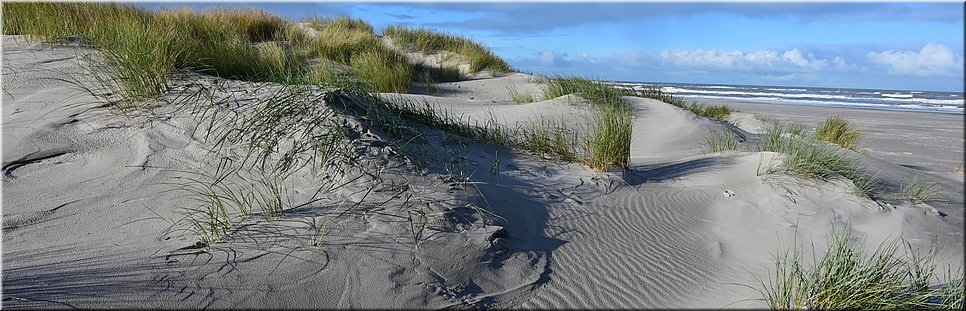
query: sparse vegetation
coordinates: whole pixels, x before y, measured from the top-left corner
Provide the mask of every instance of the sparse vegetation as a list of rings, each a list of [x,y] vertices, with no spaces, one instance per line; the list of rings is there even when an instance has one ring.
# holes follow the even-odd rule
[[[696,102],[689,102],[679,97],[675,97],[672,93],[664,92],[659,89],[653,88],[635,91],[631,90],[637,96],[647,98],[655,99],[678,107],[689,111],[703,117],[723,122],[727,122],[728,118],[735,110],[726,105],[717,105],[699,104]]]
[[[519,92],[513,84],[508,84],[507,89],[511,99],[511,101],[517,104],[531,103],[535,101],[534,96],[528,92]]]
[[[917,177],[906,183],[901,183],[899,192],[900,196],[913,202],[914,203],[923,203],[934,197],[937,193],[935,189],[936,185],[935,183]]]
[[[775,121],[770,126],[762,138],[762,150],[781,153],[785,155],[785,160],[781,170],[793,172],[801,176],[810,178],[827,179],[840,176],[851,180],[854,186],[852,190],[857,195],[868,197],[875,195],[878,190],[879,185],[874,175],[868,173],[858,160],[850,155],[844,150],[834,145],[827,144],[805,137],[794,135],[789,131],[801,132],[800,126],[787,124]]]
[[[780,152],[785,154],[788,167],[793,171],[805,177],[813,177],[823,179],[831,178],[835,173],[848,178],[855,177],[859,169],[859,162],[840,149],[833,147],[799,139],[788,139],[781,147]]]
[[[480,44],[461,36],[442,33],[425,28],[411,29],[399,26],[390,25],[384,30],[384,34],[402,47],[426,53],[434,53],[440,51],[449,51],[459,54],[464,62],[469,63],[469,70],[473,73],[488,69],[499,72],[513,71],[511,66],[502,59],[495,55],[492,51]]]
[[[898,239],[880,244],[872,254],[863,255],[864,246],[853,240],[847,228],[844,233],[832,232],[825,255],[809,263],[804,252],[796,244],[791,251],[776,256],[775,276],[766,284],[760,280],[763,300],[773,309],[958,309],[962,306],[964,286],[962,270],[956,275],[947,274],[944,285],[937,287],[931,286],[931,282],[938,281],[934,259],[935,253],[920,255],[906,241],[905,254],[900,255],[902,242]]]
[[[818,127],[814,135],[817,140],[829,142],[840,145],[844,148],[856,150],[858,147],[858,141],[861,136],[861,131],[849,124],[849,122],[842,118],[837,116],[832,116],[827,118],[825,122]]]
[[[691,103],[684,108],[700,116],[719,121],[726,122],[731,113],[734,111],[729,107],[725,105],[704,105],[695,103]]]
[[[579,159],[578,152],[578,135],[575,131],[568,130],[566,126],[563,122],[545,119],[542,119],[531,123],[530,125],[521,129],[517,135],[523,138],[523,145],[528,150],[540,155],[571,161]]]
[[[804,124],[798,123],[790,123],[786,124],[787,129],[786,132],[792,135],[800,137],[804,137],[805,130],[806,126]]]
[[[586,100],[594,110],[594,117],[588,137],[585,143],[585,164],[596,170],[605,170],[611,166],[626,168],[630,151],[630,140],[633,120],[630,108],[621,100],[621,96],[635,96],[633,91],[615,88],[603,82],[580,78],[556,75],[547,78],[544,91],[544,98],[549,99],[571,94],[575,94]]]
[[[626,89],[615,88],[606,83],[599,81],[572,76],[558,75],[547,76],[544,85],[544,99],[550,99],[571,94],[576,94],[586,99],[590,104],[595,106],[608,105],[618,105],[621,96],[634,96],[638,95],[634,91]]]
[[[858,172],[851,179],[853,183],[852,193],[859,197],[874,198],[878,193],[881,188],[877,179],[877,174],[872,174],[867,171],[861,171],[863,172]]]
[[[734,134],[729,131],[714,131],[706,133],[705,138],[707,147],[711,153],[718,153],[726,151],[732,151],[737,150],[737,140]]]

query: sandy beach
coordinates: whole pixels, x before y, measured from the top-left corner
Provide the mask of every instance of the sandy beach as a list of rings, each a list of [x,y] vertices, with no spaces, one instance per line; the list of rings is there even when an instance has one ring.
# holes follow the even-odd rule
[[[458,81],[414,82],[408,93],[374,92],[364,97],[346,87],[242,81],[189,70],[173,71],[169,89],[129,112],[117,109],[91,61],[102,53],[86,46],[45,44],[22,36],[2,36],[3,272],[3,307],[21,309],[74,308],[258,308],[281,309],[334,308],[538,308],[766,308],[760,288],[774,278],[776,255],[795,245],[824,254],[833,232],[847,230],[870,253],[881,243],[901,237],[916,255],[933,251],[935,263],[956,271],[963,266],[963,173],[952,170],[963,163],[963,115],[737,103],[729,122],[716,121],[661,100],[634,96],[615,97],[629,111],[630,133],[625,166],[595,170],[578,156],[562,160],[559,145],[592,139],[601,122],[603,109],[579,94],[545,97],[548,78],[516,72],[469,71],[469,63],[459,63],[463,76]],[[845,177],[809,178],[779,169],[789,156],[760,149],[768,119],[804,123],[810,132],[829,115],[843,116],[863,131],[862,152],[845,151],[876,172],[882,195],[871,198],[855,194],[853,181]],[[895,195],[902,183],[918,175],[937,184],[938,195],[917,204]],[[736,150],[709,151],[708,133],[733,133],[738,139]],[[442,56],[408,51],[406,61],[431,65]],[[558,149],[533,147],[539,129],[548,129],[542,142],[556,142]],[[948,276],[938,275],[929,285],[944,285]],[[402,50],[389,40],[381,40],[388,48]],[[516,141],[513,135],[530,135],[530,140]]]

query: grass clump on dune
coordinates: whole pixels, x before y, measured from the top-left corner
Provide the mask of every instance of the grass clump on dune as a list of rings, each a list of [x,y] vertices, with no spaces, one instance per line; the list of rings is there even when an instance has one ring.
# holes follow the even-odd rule
[[[774,122],[765,134],[762,140],[763,150],[786,154],[786,168],[803,176],[825,179],[837,174],[853,180],[860,177],[860,163],[843,150],[833,146],[806,139],[791,136],[788,132],[788,126],[782,123]]]
[[[314,18],[309,20],[312,26],[319,32],[309,45],[310,55],[334,61],[351,67],[357,77],[373,90],[381,92],[390,92],[403,93],[409,90],[413,70],[403,55],[384,46],[374,34],[371,25],[360,19],[354,19],[344,16],[335,18],[324,19]]]
[[[933,280],[938,280],[934,258],[935,253],[920,255],[906,242],[905,254],[899,255],[902,251],[900,240],[888,241],[878,246],[872,254],[864,255],[862,251],[864,246],[853,241],[850,232],[832,233],[825,255],[808,265],[804,252],[796,246],[792,251],[776,256],[776,271],[768,286],[759,280],[764,301],[773,309],[961,309],[963,298],[963,277],[962,270],[956,275],[947,272],[945,284],[938,286],[930,286]]]
[[[103,83],[114,92],[123,94],[121,100],[114,106],[124,109],[145,98],[154,97],[169,89],[167,79],[178,60],[183,57],[184,49],[180,44],[169,44],[180,37],[176,25],[156,20],[149,14],[129,5],[65,3],[3,3],[4,33],[39,36],[54,41],[73,36],[79,36],[103,51],[103,61],[107,64],[106,73],[95,72],[96,78]]]
[[[531,103],[537,100],[533,96],[530,92],[525,91],[521,92],[517,90],[513,84],[508,84],[507,89],[510,96],[511,101],[517,104]]]
[[[859,162],[841,150],[834,147],[813,143],[808,141],[792,139],[784,144],[781,152],[787,155],[788,164],[792,170],[806,177],[813,177],[825,179],[831,177],[834,172],[847,178],[855,176],[858,171]]]
[[[726,151],[732,151],[737,150],[737,140],[734,134],[729,131],[714,131],[707,133],[705,137],[706,145],[711,153],[718,153]]]
[[[587,153],[585,161],[592,169],[604,171],[611,166],[616,166],[620,168],[627,168],[630,154],[630,144],[633,119],[630,109],[625,105],[600,107],[596,110],[590,136],[587,140],[585,149]]]
[[[372,89],[383,92],[404,93],[408,91],[410,85],[411,69],[402,56],[390,51],[374,50],[353,55],[351,59],[351,66],[355,71],[357,76]]]
[[[420,66],[419,71],[427,74],[433,79],[437,81],[444,82],[452,82],[464,80],[464,76],[458,67],[451,65],[442,65],[438,67],[432,66]]]
[[[617,167],[626,168],[628,164],[633,117],[630,108],[621,100],[621,96],[634,96],[631,91],[614,88],[603,82],[580,78],[557,75],[547,78],[544,88],[544,98],[550,99],[570,94],[575,94],[588,101],[595,112],[590,134],[585,143],[585,163],[595,170],[605,170],[612,165]]]
[[[432,53],[440,51],[450,51],[458,54],[469,64],[470,72],[478,72],[485,69],[503,72],[513,71],[511,66],[493,53],[490,49],[465,37],[442,33],[424,28],[414,30],[399,26],[389,25],[384,31],[385,35],[392,39],[394,43],[406,48],[428,53]]]
[[[861,136],[861,131],[849,124],[849,122],[838,116],[831,116],[826,119],[826,121],[817,128],[815,134],[814,133],[816,139],[833,143],[848,149],[856,149],[858,141]]]
[[[664,92],[659,89],[654,88],[650,88],[637,91],[635,91],[635,96],[654,99],[670,104],[689,111],[703,117],[724,122],[726,122],[728,117],[736,110],[726,105],[704,105],[693,102],[689,102],[679,97],[675,97],[672,93]]]
[[[935,196],[937,193],[935,189],[936,184],[916,177],[910,182],[901,184],[899,192],[900,196],[915,203],[923,203]]]
[[[544,85],[544,98],[549,99],[571,94],[575,94],[587,99],[593,106],[608,105],[623,105],[620,100],[620,96],[636,96],[637,94],[631,90],[614,88],[604,82],[572,76],[558,75],[546,77],[547,81]]]
[[[91,30],[91,34],[102,49],[103,59],[107,64],[104,68],[106,72],[94,71],[94,76],[112,89],[119,84],[120,89],[112,92],[122,95],[121,102],[114,104],[119,108],[124,109],[136,106],[138,101],[158,96],[169,89],[168,78],[178,61],[185,53],[184,46],[169,43],[179,38],[178,29],[172,24],[136,15],[130,15],[129,18],[119,18],[115,23],[107,23]]]
[[[700,116],[710,119],[722,121],[726,121],[731,114],[735,110],[725,105],[702,105],[694,103],[691,103],[684,108]]]
[[[772,123],[762,138],[762,150],[781,153],[785,155],[784,170],[790,171],[809,178],[828,179],[838,175],[850,180],[853,184],[853,194],[865,197],[871,197],[877,194],[879,184],[874,175],[869,173],[857,159],[848,154],[846,150],[805,137],[800,136],[804,126],[797,124],[787,124],[776,121]]]

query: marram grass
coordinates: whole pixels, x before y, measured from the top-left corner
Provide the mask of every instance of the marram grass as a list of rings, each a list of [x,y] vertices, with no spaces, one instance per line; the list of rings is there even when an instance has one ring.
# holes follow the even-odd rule
[[[723,131],[712,131],[705,134],[705,144],[708,149],[708,152],[713,153],[719,153],[727,151],[733,151],[737,150],[737,139],[733,133],[729,130]]]
[[[863,254],[864,243],[854,241],[848,228],[844,233],[834,232],[830,236],[826,253],[816,259],[814,248],[810,257],[796,245],[775,257],[775,273],[766,286],[764,281],[759,280],[763,299],[772,309],[841,309],[864,310],[929,309],[961,309],[963,298],[963,276],[961,268],[957,276],[947,272],[944,280],[940,280],[936,274],[935,252],[920,255],[908,242],[903,243],[899,239],[883,242],[870,254]],[[931,284],[939,281],[945,282],[937,287]]]
[[[371,25],[362,20],[345,17],[309,19],[307,23],[316,37],[294,23],[257,9],[210,9],[197,13],[187,9],[152,12],[127,4],[75,3],[3,3],[3,30],[5,34],[21,34],[56,42],[70,36],[81,36],[93,47],[106,53],[108,64],[114,67],[114,77],[103,81],[121,85],[130,102],[158,95],[167,90],[168,75],[177,68],[186,68],[225,78],[258,82],[335,84],[347,73],[377,92],[406,92],[414,76],[412,68],[401,54],[384,45],[375,34]],[[446,46],[468,59],[473,69],[511,70],[508,65],[483,46],[463,38],[442,36],[457,43]],[[463,78],[454,68],[441,68],[436,75],[444,82]],[[311,61],[320,59],[331,61],[352,69],[348,72],[332,66],[303,66]]]
[[[856,149],[858,146],[858,142],[861,136],[861,131],[839,116],[831,116],[826,119],[826,121],[817,128],[814,135],[816,139],[837,144],[848,149]]]
[[[935,190],[936,184],[917,177],[908,182],[902,182],[900,186],[899,195],[903,198],[915,203],[923,203],[933,198],[938,192]]]
[[[586,100],[594,111],[593,122],[588,136],[585,141],[585,163],[593,169],[601,171],[605,170],[612,166],[627,168],[629,159],[630,139],[632,130],[633,118],[631,110],[622,100],[621,96],[634,96],[632,91],[615,88],[603,82],[571,76],[554,75],[548,78],[544,86],[544,93],[543,98],[550,99],[570,94],[574,94]]]
[[[459,54],[464,61],[470,64],[470,72],[474,73],[486,69],[502,72],[512,71],[511,66],[484,46],[465,37],[443,33],[424,28],[412,29],[391,25],[384,30],[385,35],[391,39],[396,44],[406,48],[428,53],[432,53],[440,51],[449,51]]]

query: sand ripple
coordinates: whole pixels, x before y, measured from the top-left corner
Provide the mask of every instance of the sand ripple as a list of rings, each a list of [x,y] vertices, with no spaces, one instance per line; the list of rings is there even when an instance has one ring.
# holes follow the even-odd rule
[[[716,268],[711,261],[714,257],[707,233],[699,225],[713,195],[702,190],[670,186],[653,186],[646,187],[621,187],[615,192],[602,197],[585,208],[599,214],[594,217],[563,217],[580,237],[581,242],[566,244],[553,254],[553,284],[536,294],[527,307],[546,308],[601,307],[610,308],[683,306],[694,291],[705,286]]]

